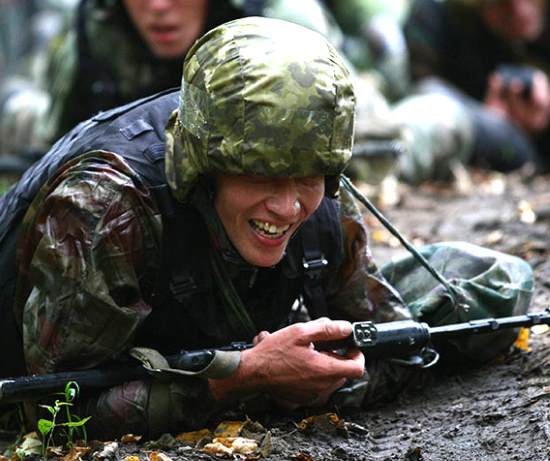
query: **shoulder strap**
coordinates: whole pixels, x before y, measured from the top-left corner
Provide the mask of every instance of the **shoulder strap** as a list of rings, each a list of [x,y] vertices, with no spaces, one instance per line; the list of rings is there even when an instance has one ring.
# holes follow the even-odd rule
[[[211,280],[208,268],[208,260],[201,247],[200,243],[204,234],[200,228],[200,219],[195,211],[176,202],[170,192],[167,184],[149,188],[155,197],[163,219],[162,259],[165,268],[157,280],[155,292],[165,298],[168,294],[180,303],[197,293],[207,291],[211,286]]]
[[[303,252],[302,265],[304,276],[304,295],[308,311],[313,319],[328,315],[324,278],[328,272],[336,270],[341,264],[343,257],[343,242],[338,205],[335,199],[325,198],[316,212],[303,225],[301,231],[301,241]]]

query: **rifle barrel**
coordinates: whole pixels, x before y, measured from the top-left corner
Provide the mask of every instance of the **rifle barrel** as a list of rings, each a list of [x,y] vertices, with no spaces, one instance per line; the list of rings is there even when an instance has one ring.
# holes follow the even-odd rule
[[[504,329],[522,327],[528,327],[539,324],[545,324],[550,325],[550,308],[544,311],[534,312],[524,315],[499,318],[490,318],[475,320],[463,323],[433,327],[429,327],[429,331],[431,339],[446,338],[475,334],[492,332]]]

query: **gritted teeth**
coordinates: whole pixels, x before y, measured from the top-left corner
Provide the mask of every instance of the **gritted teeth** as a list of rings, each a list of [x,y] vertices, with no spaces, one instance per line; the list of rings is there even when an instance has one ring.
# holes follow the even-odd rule
[[[284,234],[292,225],[276,226],[275,224],[264,221],[257,220],[251,219],[250,223],[253,228],[265,234],[272,236],[279,236]]]

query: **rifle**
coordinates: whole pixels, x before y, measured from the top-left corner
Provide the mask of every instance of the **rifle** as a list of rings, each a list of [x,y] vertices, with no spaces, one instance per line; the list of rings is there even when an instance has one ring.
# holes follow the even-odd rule
[[[352,160],[346,171],[347,175],[354,179],[358,178],[370,184],[375,185],[380,183],[395,167],[400,156],[404,154],[405,150],[405,146],[401,141],[393,139],[367,139],[369,140],[356,139],[353,147],[352,156]]]
[[[439,357],[436,351],[429,348],[431,341],[494,332],[499,330],[545,324],[550,326],[550,307],[544,311],[509,317],[480,319],[462,323],[431,327],[426,323],[407,320],[379,323],[368,321],[353,323],[352,334],[343,340],[315,344],[318,350],[338,350],[346,348],[360,348],[368,359],[392,359],[404,365],[426,368],[434,365]],[[40,397],[63,389],[67,381],[77,381],[82,391],[111,387],[129,381],[142,379],[151,376],[143,366],[128,364],[122,366],[92,370],[62,372],[51,374],[0,379],[0,405]],[[185,351],[166,357],[170,367],[190,371],[199,371],[210,363],[217,351],[237,351],[252,348],[252,343],[235,342],[228,346],[217,348]]]

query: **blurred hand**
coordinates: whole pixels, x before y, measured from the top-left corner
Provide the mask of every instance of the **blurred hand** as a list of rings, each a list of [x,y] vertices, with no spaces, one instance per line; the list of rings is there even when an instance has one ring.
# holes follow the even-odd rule
[[[543,130],[548,126],[550,119],[550,84],[547,76],[541,71],[536,70],[534,74],[530,93],[527,98],[522,94],[524,90],[523,83],[519,80],[513,79],[508,87],[504,88],[502,77],[497,73],[493,73],[489,78],[487,91],[484,102],[486,107],[496,112],[521,128],[528,133],[535,134]]]
[[[291,408],[324,404],[335,390],[344,385],[348,378],[358,378],[363,376],[365,364],[363,354],[357,350],[350,351],[345,357],[329,352],[321,352],[314,349],[313,343],[317,342],[341,339],[350,335],[352,331],[351,323],[344,321],[336,321],[322,318],[314,321],[291,325],[273,333],[261,332],[254,340],[254,347],[242,353],[239,368],[232,377],[221,380],[209,380],[210,388],[214,396],[221,400],[241,393],[260,391],[269,393],[284,406]]]

